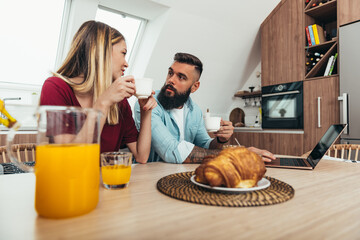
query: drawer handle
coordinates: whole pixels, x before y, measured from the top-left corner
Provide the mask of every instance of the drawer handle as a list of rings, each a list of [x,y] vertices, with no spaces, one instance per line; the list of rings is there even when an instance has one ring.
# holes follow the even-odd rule
[[[318,112],[318,128],[321,128],[321,97],[319,97],[317,98]]]

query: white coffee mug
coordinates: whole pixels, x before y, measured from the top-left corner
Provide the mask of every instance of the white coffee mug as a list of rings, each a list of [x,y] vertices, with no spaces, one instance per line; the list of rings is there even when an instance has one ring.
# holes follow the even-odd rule
[[[219,130],[220,128],[221,117],[209,117],[204,119],[205,123],[205,126],[208,132],[215,132]]]
[[[147,78],[135,78],[135,83],[136,91],[135,96],[139,99],[145,99],[151,96],[152,91],[153,79]]]

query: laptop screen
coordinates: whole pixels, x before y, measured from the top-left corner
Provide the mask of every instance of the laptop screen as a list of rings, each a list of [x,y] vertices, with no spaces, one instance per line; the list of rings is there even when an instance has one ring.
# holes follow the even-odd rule
[[[329,128],[317,144],[310,154],[307,159],[310,164],[314,167],[317,165],[321,158],[325,155],[328,150],[340,135],[344,129],[346,125],[347,124],[338,124],[334,125],[331,125]]]

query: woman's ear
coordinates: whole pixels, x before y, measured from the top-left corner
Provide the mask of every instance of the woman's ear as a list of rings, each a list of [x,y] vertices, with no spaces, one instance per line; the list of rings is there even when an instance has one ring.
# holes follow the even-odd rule
[[[192,85],[191,89],[191,93],[193,93],[198,90],[199,86],[200,86],[200,82],[198,81],[197,81]]]

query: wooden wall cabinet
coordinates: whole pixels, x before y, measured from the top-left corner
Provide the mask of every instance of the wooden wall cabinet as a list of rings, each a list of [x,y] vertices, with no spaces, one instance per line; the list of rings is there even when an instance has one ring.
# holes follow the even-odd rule
[[[339,112],[339,103],[337,99],[339,91],[339,78],[340,77],[336,76],[307,81],[304,81],[304,148],[304,152],[311,150],[323,135],[331,124],[339,123],[340,119]]]
[[[304,153],[303,148],[303,134],[297,134],[277,133],[255,132],[235,132],[230,140],[230,144],[237,145],[235,138],[239,141],[240,144],[249,147],[253,146],[261,149],[265,149],[275,154],[294,155],[300,156]]]
[[[360,0],[337,0],[338,2],[339,15],[338,13],[339,20],[339,26],[341,26],[350,23],[360,20]]]
[[[31,133],[27,134],[17,134],[14,139],[14,144],[27,143],[36,143],[36,138],[37,134],[36,133],[32,134]],[[0,134],[0,146],[4,146],[6,145],[6,141],[7,135],[5,134]]]
[[[263,86],[273,85],[283,83],[301,81],[304,77],[304,58],[302,54],[300,54],[304,49],[304,32],[302,27],[303,25],[304,13],[303,15],[304,4],[302,0],[288,0],[280,2],[277,6],[262,24],[260,29],[261,33],[261,50],[262,54],[261,59],[262,77],[261,82]]]

